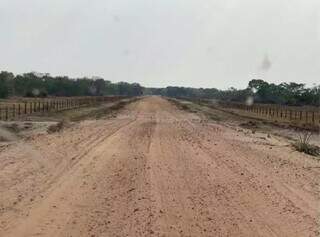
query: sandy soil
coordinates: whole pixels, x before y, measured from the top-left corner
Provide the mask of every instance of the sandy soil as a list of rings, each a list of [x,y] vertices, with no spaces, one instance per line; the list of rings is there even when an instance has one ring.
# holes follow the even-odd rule
[[[60,133],[50,134],[41,134],[7,147],[0,151],[0,236],[12,237],[27,236],[157,236],[296,236],[315,236],[319,235],[317,219],[320,199],[319,186],[320,165],[318,161],[306,155],[293,151],[286,140],[271,136],[258,137],[254,134],[244,133],[219,124],[205,122],[196,115],[178,110],[174,105],[159,97],[148,97],[133,103],[126,107],[116,118],[88,121],[84,121]]]

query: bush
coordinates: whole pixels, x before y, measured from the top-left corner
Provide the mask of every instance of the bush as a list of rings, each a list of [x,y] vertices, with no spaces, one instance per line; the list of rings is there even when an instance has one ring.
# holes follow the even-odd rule
[[[57,132],[60,132],[63,128],[67,126],[67,121],[65,120],[63,120],[55,124],[49,126],[47,130],[47,131],[49,134]]]
[[[298,141],[294,144],[295,149],[300,152],[301,152],[314,156],[319,156],[320,154],[320,148],[317,146],[310,144],[310,140],[312,136],[311,132],[305,132],[302,136],[300,133]]]

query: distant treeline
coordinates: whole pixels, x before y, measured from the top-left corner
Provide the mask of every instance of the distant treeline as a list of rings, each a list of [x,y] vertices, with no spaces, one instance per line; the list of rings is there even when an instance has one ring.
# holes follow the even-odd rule
[[[144,88],[137,83],[128,83],[124,82],[114,83],[97,77],[89,78],[70,78],[66,76],[58,76],[54,77],[46,73],[38,73],[32,72],[19,75],[15,75],[10,72],[2,71],[0,74],[0,98],[5,98],[14,96],[31,97],[64,96],[92,96],[115,95],[140,96],[141,95],[159,95],[171,97],[183,97],[209,99],[213,99],[236,102],[245,102],[249,99],[253,99],[257,103],[263,103],[302,106],[305,105],[320,106],[320,85],[309,88],[302,84],[292,82],[277,84],[269,83],[259,79],[254,79],[250,81],[246,89],[239,90],[234,88],[226,90],[221,90],[214,88],[196,88],[180,87],[152,88]]]
[[[137,83],[132,83],[132,84],[124,82],[112,83],[101,78],[96,77],[92,78],[78,78],[74,79],[66,76],[58,76],[54,77],[46,73],[38,73],[32,72],[19,75],[15,75],[10,72],[2,71],[0,74],[0,98],[6,98],[15,96],[30,97],[64,96],[94,96],[115,95],[138,96],[143,94],[143,88]]]
[[[250,81],[247,88],[240,90],[233,88],[226,90],[220,90],[213,88],[197,88],[177,87],[155,88],[145,88],[145,94],[162,95],[172,97],[187,97],[192,98],[213,99],[236,102],[245,102],[252,98],[257,103],[279,104],[286,105],[304,106],[302,105],[320,106],[320,87],[319,85],[309,88],[302,84],[292,82],[290,83],[282,83],[277,85],[272,83],[268,83],[259,79],[255,79]]]

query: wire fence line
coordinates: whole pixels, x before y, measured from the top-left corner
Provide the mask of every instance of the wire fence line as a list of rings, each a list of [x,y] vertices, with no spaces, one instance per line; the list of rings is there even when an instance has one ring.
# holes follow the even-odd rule
[[[251,105],[248,105],[244,103],[236,102],[231,102],[215,100],[203,99],[194,99],[182,97],[178,97],[178,99],[186,100],[194,102],[201,103],[214,107],[218,107],[223,109],[230,110],[241,115],[245,115],[251,117],[264,119],[271,120],[277,122],[286,122],[292,124],[301,126],[305,126],[320,127],[320,108],[311,106],[289,106],[281,105],[265,104],[261,104],[255,103]]]
[[[248,105],[240,103],[227,102],[219,101],[218,104],[224,108],[228,108],[245,111],[247,113],[256,115],[257,117],[275,120],[277,121],[290,122],[302,124],[320,125],[320,113],[319,108],[313,107],[297,107],[278,105],[262,104],[258,104]]]
[[[97,96],[93,97],[66,97],[60,98],[56,97],[52,98],[36,99],[25,99],[20,101],[10,100],[4,100],[0,101],[0,119],[5,121],[12,120],[16,119],[22,116],[29,115],[37,113],[55,112],[83,107],[89,106],[96,105],[103,102],[113,102],[128,97],[122,96]]]

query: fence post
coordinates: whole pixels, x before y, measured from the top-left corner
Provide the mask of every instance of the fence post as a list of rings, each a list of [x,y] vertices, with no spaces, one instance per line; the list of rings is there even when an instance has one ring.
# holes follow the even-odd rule
[[[8,106],[6,106],[5,109],[5,120],[8,120]]]
[[[289,110],[289,119],[291,122],[292,118],[292,110]]]
[[[287,116],[287,109],[284,109],[284,117],[286,120]]]
[[[305,118],[307,124],[308,122],[308,111],[305,111]]]
[[[15,118],[16,114],[16,110],[15,105],[14,103],[12,106],[12,117]]]
[[[313,110],[312,115],[312,123],[315,124],[315,112]]]

